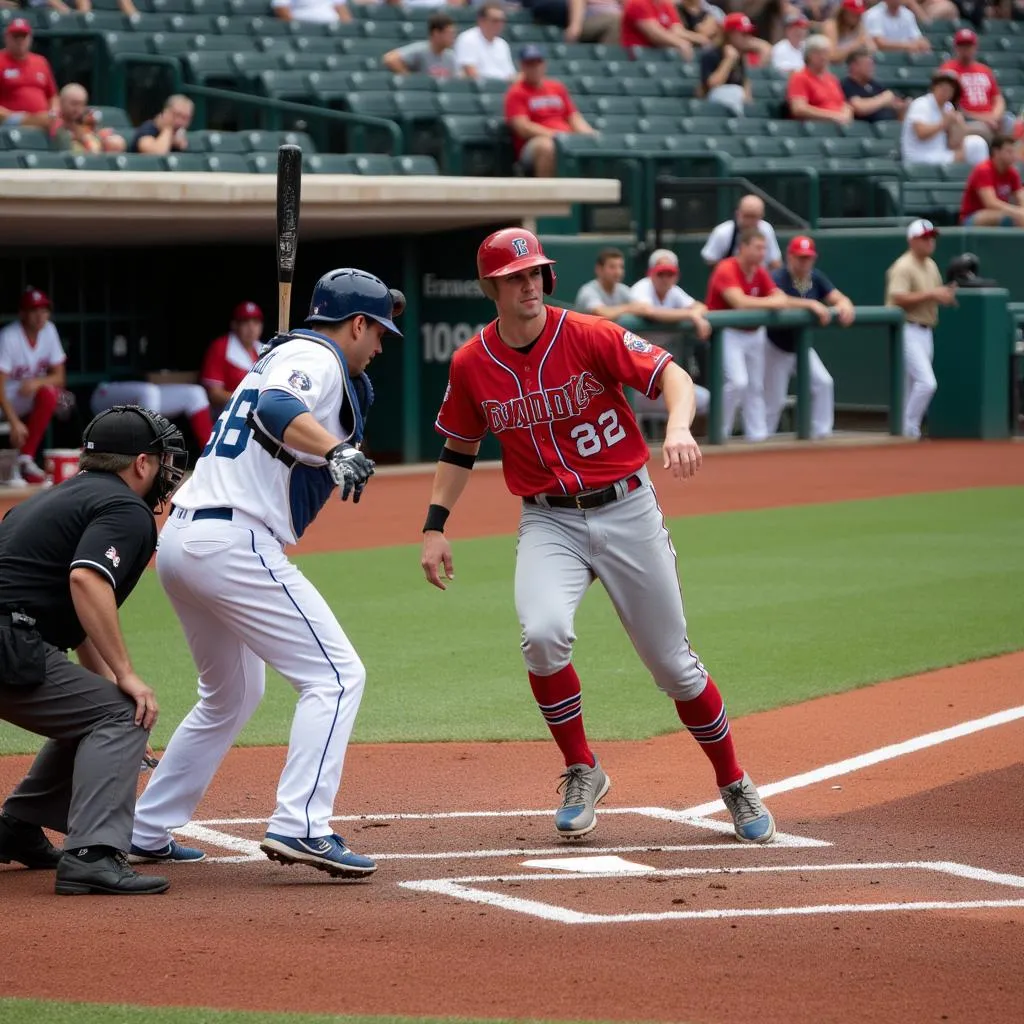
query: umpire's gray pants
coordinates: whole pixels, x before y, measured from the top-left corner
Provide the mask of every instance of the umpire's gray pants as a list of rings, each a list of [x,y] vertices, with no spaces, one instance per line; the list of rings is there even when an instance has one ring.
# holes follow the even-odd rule
[[[125,852],[130,846],[139,769],[148,741],[148,731],[134,723],[135,703],[111,682],[70,661],[64,652],[47,645],[46,680],[40,686],[28,689],[6,686],[0,679],[0,718],[24,729],[48,738],[26,776],[3,805],[12,817],[66,834],[65,849],[76,849],[92,845],[106,845]]]

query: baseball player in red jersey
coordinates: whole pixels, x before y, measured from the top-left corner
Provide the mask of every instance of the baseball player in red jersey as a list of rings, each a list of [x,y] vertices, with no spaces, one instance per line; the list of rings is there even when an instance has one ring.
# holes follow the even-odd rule
[[[555,274],[535,235],[512,227],[492,234],[480,246],[477,259],[481,287],[496,303],[498,317],[455,353],[435,429],[446,437],[436,472],[424,532],[421,564],[427,580],[444,591],[453,574],[452,552],[443,527],[467,483],[481,441],[489,430],[499,439],[507,487],[524,500],[517,547],[515,599],[522,630],[521,645],[535,699],[566,763],[555,829],[567,839],[586,835],[596,827],[596,807],[611,783],[589,746],[583,725],[580,681],[571,663],[574,615],[589,585],[597,578],[604,585],[635,648],[657,684],[674,701],[678,715],[712,762],[720,791],[741,842],[766,843],[775,836],[775,822],[738,761],[722,696],[689,643],[674,548],[645,466],[650,455],[623,390],[624,383],[653,398],[662,393],[669,412],[662,465],[678,479],[690,478],[701,465],[701,452],[689,429],[695,413],[694,384],[668,353],[610,321],[546,305],[543,296],[554,291]]]

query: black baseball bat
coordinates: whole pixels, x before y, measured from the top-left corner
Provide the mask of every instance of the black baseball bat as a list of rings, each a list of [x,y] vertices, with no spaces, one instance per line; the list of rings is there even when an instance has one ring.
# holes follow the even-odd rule
[[[279,146],[277,173],[277,219],[276,232],[277,254],[277,272],[279,289],[278,332],[285,333],[289,330],[291,294],[297,250],[301,194],[302,154],[300,147],[290,144]]]

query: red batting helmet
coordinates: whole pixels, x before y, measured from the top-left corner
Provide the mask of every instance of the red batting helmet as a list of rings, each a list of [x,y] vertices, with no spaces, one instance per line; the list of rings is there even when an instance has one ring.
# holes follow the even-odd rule
[[[542,267],[543,294],[551,295],[554,291],[556,279],[553,267],[555,261],[545,256],[540,243],[535,235],[523,228],[506,228],[493,233],[482,242],[477,253],[478,276],[481,280],[483,290],[493,298],[494,296],[484,283],[487,279],[508,276],[533,267]]]

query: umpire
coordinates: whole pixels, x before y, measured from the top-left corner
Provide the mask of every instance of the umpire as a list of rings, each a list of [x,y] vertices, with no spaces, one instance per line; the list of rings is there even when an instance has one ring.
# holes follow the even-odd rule
[[[181,432],[164,417],[136,406],[116,406],[95,417],[85,429],[79,475],[14,507],[0,523],[0,718],[48,738],[23,781],[8,798],[0,815],[0,862],[16,861],[31,869],[56,869],[56,894],[160,894],[170,887],[166,878],[138,874],[125,856],[130,844],[139,769],[158,710],[155,693],[134,673],[119,625],[118,608],[133,590],[155,550],[158,535],[154,516],[183,477],[188,457]],[[41,828],[66,834],[63,855],[51,845]],[[79,664],[68,659],[69,649],[76,650]]]

